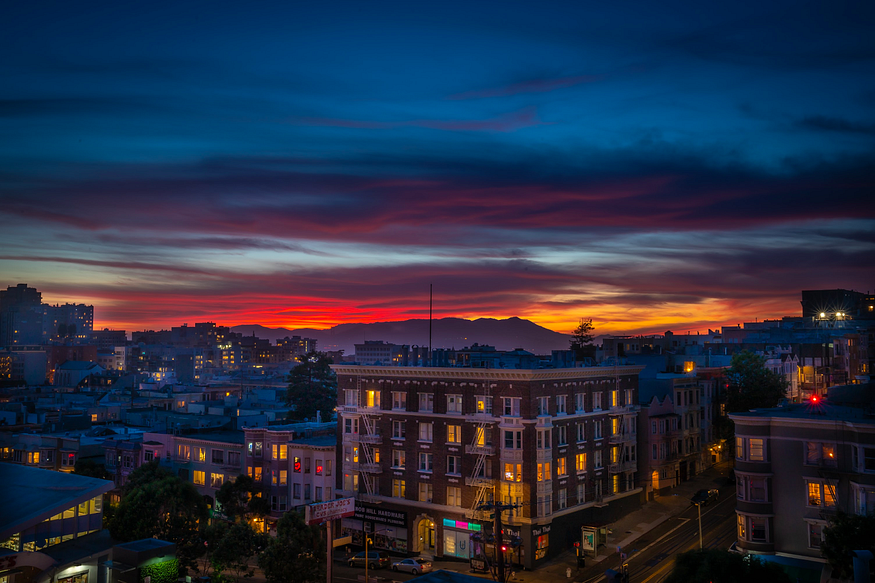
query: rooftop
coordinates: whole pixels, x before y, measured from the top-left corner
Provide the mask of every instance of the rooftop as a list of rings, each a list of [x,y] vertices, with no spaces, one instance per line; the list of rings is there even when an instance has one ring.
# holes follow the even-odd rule
[[[834,405],[822,400],[817,403],[792,404],[774,408],[755,409],[748,412],[732,413],[730,417],[737,420],[760,418],[793,419],[802,419],[812,421],[845,421],[875,426],[875,412],[871,408],[853,407]]]
[[[68,508],[111,490],[115,485],[110,481],[7,463],[0,463],[0,499],[16,502],[5,505],[0,520],[0,540],[4,540],[13,534],[38,523]]]

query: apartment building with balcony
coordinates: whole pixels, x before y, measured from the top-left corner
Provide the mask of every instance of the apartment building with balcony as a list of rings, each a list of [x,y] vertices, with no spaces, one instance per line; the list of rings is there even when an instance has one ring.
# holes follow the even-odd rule
[[[517,536],[523,541],[514,560],[530,568],[579,541],[581,524],[610,520],[640,503],[637,479],[637,402],[639,366],[594,367],[566,369],[485,369],[454,367],[417,368],[351,365],[332,365],[338,377],[338,428],[341,438],[337,480],[338,496],[356,496],[356,517],[343,519],[343,531],[361,541],[363,532],[373,532],[376,548],[469,559],[471,533],[492,531],[490,513],[479,508],[491,500],[519,505],[503,515],[505,537]]]
[[[864,515],[875,511],[875,417],[871,413],[871,395],[868,408],[831,404],[826,400],[733,414],[729,416],[735,423],[735,445],[737,493],[737,546],[742,552],[761,555],[780,561],[793,561],[819,573],[826,562],[821,556],[820,545],[828,519],[838,511]]]

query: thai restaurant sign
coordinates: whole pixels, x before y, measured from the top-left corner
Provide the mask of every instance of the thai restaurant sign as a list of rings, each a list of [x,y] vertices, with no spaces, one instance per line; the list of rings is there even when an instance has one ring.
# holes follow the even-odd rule
[[[319,523],[330,520],[353,516],[355,512],[355,498],[344,498],[325,502],[308,505],[305,510],[305,521],[310,525]]]

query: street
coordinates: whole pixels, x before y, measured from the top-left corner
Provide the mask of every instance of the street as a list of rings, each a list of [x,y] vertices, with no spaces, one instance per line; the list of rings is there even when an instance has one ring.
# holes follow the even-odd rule
[[[636,583],[658,583],[671,571],[676,554],[699,548],[699,537],[697,508],[692,505],[681,514],[667,521],[637,541],[633,547],[627,550],[628,558],[624,561],[629,565],[630,581]],[[702,529],[704,548],[727,549],[736,540],[735,523],[735,513],[736,499],[734,484],[720,488],[720,499],[702,509]],[[595,565],[584,570],[581,576],[575,577],[575,581],[595,582],[604,579],[604,571],[610,568],[617,569],[620,565],[620,557],[616,556],[602,561]]]

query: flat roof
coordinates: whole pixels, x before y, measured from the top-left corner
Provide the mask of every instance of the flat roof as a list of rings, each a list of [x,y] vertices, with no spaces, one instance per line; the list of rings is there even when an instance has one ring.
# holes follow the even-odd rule
[[[336,446],[338,442],[336,435],[327,435],[325,436],[316,436],[297,439],[293,439],[290,443],[292,447],[296,444],[304,444],[319,447],[329,447]]]
[[[855,423],[875,425],[875,414],[865,408],[834,405],[824,401],[814,404],[810,403],[790,404],[782,407],[755,409],[747,412],[731,413],[730,417],[742,420],[746,418],[765,418],[802,419],[815,421],[820,420],[851,421]]]
[[[112,481],[41,469],[10,463],[0,463],[0,496],[4,500],[13,502],[5,504],[0,521],[0,540],[4,540],[13,534],[36,524],[68,508],[111,490],[114,486]]]

